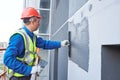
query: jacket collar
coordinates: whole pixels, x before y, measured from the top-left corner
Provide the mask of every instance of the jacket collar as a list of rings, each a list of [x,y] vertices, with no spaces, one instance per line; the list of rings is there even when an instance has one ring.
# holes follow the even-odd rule
[[[34,33],[29,30],[26,26],[23,26],[23,28],[30,37],[32,39],[33,39]]]

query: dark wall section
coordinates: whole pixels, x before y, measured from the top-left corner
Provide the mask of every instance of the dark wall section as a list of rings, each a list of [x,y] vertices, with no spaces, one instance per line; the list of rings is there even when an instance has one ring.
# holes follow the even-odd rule
[[[120,45],[103,45],[102,48],[102,64],[101,68],[102,66],[101,71],[102,69],[101,74],[101,80],[120,80]]]
[[[72,41],[71,45],[72,43],[71,48],[71,55],[70,59],[83,69],[86,71],[88,71],[88,68],[89,64],[88,66],[89,60],[89,25],[88,18],[87,17],[83,17],[83,18],[80,23],[75,23],[77,24],[71,23],[70,24],[69,29],[71,32],[71,43]]]

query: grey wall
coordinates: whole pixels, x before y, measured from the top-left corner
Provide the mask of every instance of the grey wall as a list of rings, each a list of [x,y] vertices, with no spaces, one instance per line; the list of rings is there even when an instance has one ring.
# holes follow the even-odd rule
[[[55,62],[52,64],[54,65],[53,68],[54,68],[53,71],[53,80],[67,80],[68,68],[68,47],[61,47],[63,48],[59,48],[57,52],[57,50],[52,50],[54,51],[50,53],[53,53],[51,54],[51,58],[53,58],[55,59],[51,62]],[[51,39],[56,40],[63,40],[67,39],[67,32],[66,32],[68,28],[67,29],[67,25],[61,29],[56,35],[56,36]]]
[[[52,21],[51,34],[52,32],[51,39],[53,40],[57,40],[61,41],[67,39],[68,39],[68,24],[67,24],[62,27],[61,27],[68,18],[69,6],[69,0],[53,0],[53,10]],[[61,49],[51,51],[51,55],[50,56],[51,58],[50,63],[51,61],[50,65],[51,63],[50,68],[50,80],[67,80],[68,66],[68,49],[67,47],[64,47],[60,48]],[[60,31],[57,31],[58,30]]]
[[[53,0],[53,10],[52,23],[52,34],[54,34],[61,26],[61,24],[62,26],[64,22],[68,19],[69,7],[69,0]]]
[[[70,16],[74,15],[74,13],[82,7],[88,0],[69,0],[69,16],[72,17]]]

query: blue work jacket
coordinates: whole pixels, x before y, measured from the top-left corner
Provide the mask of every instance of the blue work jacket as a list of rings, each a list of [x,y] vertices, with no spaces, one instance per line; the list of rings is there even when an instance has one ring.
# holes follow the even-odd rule
[[[16,34],[10,38],[9,43],[9,44],[4,55],[4,64],[9,68],[16,72],[20,73],[21,74],[25,74],[23,75],[29,76],[32,69],[32,66],[29,66],[25,64],[17,59],[15,58],[18,57],[22,58],[23,57],[25,53],[23,52],[25,51],[24,42],[22,35],[18,34]],[[50,49],[48,50],[52,49],[59,48],[61,47],[61,43],[60,41],[56,41],[44,40],[40,37],[37,37],[36,42],[36,47],[46,49]],[[32,40],[34,35],[34,34],[27,29],[28,28],[24,26],[23,28],[30,37]]]

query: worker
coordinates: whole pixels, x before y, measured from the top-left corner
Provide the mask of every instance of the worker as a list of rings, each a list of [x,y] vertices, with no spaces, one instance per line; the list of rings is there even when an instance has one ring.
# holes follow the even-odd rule
[[[24,9],[22,14],[21,17],[22,21],[23,19],[24,26],[20,29],[18,30],[10,36],[9,43],[9,44],[4,55],[4,63],[8,68],[8,74],[10,77],[10,79],[8,80],[30,80],[31,74],[39,73],[41,70],[41,66],[39,65],[33,65],[36,57],[35,54],[36,56],[35,49],[37,48],[41,48],[49,50],[59,48],[63,46],[67,46],[69,45],[69,41],[68,40],[58,41],[45,40],[40,37],[36,36],[33,32],[37,30],[38,29],[40,25],[40,21],[42,18],[42,16],[40,14],[35,8],[31,7],[28,7]]]

